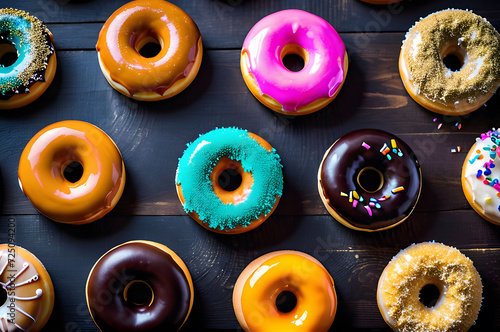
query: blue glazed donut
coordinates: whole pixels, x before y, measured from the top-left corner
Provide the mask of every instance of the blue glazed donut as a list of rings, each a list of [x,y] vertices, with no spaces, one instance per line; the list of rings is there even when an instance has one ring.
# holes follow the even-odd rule
[[[255,228],[267,219],[276,207],[282,194],[283,186],[282,167],[279,156],[271,145],[258,136],[245,130],[234,128],[219,128],[202,135],[188,146],[179,162],[176,177],[177,192],[185,211],[202,226],[214,232],[235,234],[245,232]],[[233,175],[241,177],[241,181],[237,180],[234,188],[225,187],[221,179],[228,178],[228,170],[232,171]]]
[[[8,109],[22,107],[37,99],[47,88],[53,80],[57,66],[55,53],[52,42],[53,36],[41,21],[25,12],[17,9],[0,9],[0,109]]]

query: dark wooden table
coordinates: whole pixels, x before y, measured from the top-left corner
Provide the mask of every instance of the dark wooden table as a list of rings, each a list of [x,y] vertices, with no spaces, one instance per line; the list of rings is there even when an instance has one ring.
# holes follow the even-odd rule
[[[473,260],[483,280],[483,304],[474,331],[500,330],[500,228],[485,221],[472,210],[461,191],[460,175],[466,152],[480,133],[500,124],[500,98],[495,96],[482,108],[467,117],[442,117],[420,107],[407,94],[399,77],[397,61],[405,32],[422,16],[450,7],[473,10],[500,29],[500,0],[409,0],[392,6],[374,6],[355,0],[173,0],[197,22],[203,37],[205,52],[200,72],[191,87],[170,100],[152,103],[138,102],[119,94],[109,86],[99,68],[95,46],[102,23],[127,0],[1,0],[1,6],[23,9],[45,21],[53,34],[58,58],[58,68],[54,82],[39,100],[21,109],[3,112],[0,119],[1,223],[0,242],[7,242],[7,221],[15,221],[16,243],[28,249],[40,258],[53,278],[56,295],[54,312],[44,331],[97,331],[87,309],[84,288],[88,273],[97,259],[110,248],[129,240],[142,239],[163,243],[178,253],[188,266],[194,281],[195,297],[193,310],[184,330],[239,329],[231,302],[234,283],[242,270],[250,261],[267,252],[283,249],[301,250],[322,261],[335,281],[338,298],[338,312],[331,331],[389,331],[377,308],[376,289],[379,275],[394,254],[413,243],[434,240],[456,247]],[[201,134],[220,126],[238,126],[258,134],[271,143],[281,156],[284,169],[285,191],[277,210],[262,226],[246,234],[231,236],[219,235],[205,230],[184,213],[176,195],[174,180],[176,166],[186,144]],[[279,115],[262,106],[251,94],[242,79],[239,67],[240,48],[247,33],[258,20],[268,14],[287,8],[303,9],[323,17],[335,27],[346,44],[350,62],[346,82],[336,100],[322,111],[295,119]],[[82,226],[68,226],[51,221],[37,213],[17,185],[17,167],[22,150],[31,137],[46,125],[65,119],[83,120],[97,125],[111,136],[122,152],[127,169],[127,183],[123,196],[114,210],[101,220]],[[367,127],[382,129],[398,135],[412,147],[422,165],[423,191],[416,210],[404,224],[390,230],[371,234],[349,230],[337,222],[327,213],[317,192],[316,173],[324,152],[337,138],[353,130]],[[463,149],[461,153],[450,153],[457,145]]]

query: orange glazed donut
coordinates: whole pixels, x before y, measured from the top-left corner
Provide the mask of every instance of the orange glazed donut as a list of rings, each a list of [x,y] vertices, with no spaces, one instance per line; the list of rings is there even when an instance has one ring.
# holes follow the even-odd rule
[[[150,101],[160,100],[172,97],[184,90],[195,78],[201,64],[203,50],[201,35],[195,22],[183,11],[178,7],[168,2],[161,0],[137,0],[126,4],[113,13],[105,23],[100,33],[96,47],[100,66],[104,75],[113,88],[125,95],[139,100]],[[161,49],[158,54],[151,57],[147,57],[140,54],[141,48],[150,43],[160,45]]]
[[[333,280],[328,272],[321,263],[310,255],[298,251],[284,250],[266,254],[252,261],[241,273],[235,285],[233,295],[233,305],[236,316],[242,328],[246,331],[312,331],[319,332],[328,330],[333,322],[337,307],[337,300]]]
[[[41,262],[30,252],[18,246],[10,244],[0,244],[0,297],[3,301],[0,305],[0,331],[18,332],[23,331],[37,332],[41,330],[47,322],[52,312],[54,304],[54,291],[52,282],[48,273]]]
[[[105,215],[115,206],[122,194],[125,183],[125,169],[120,152],[114,142],[101,130],[95,126],[86,122],[69,120],[56,123],[48,126],[36,134],[29,142],[21,155],[18,173],[20,187],[34,206],[43,214],[49,218],[59,222],[74,224],[81,224],[88,223],[101,218]]]
[[[57,64],[53,43],[53,35],[40,20],[23,11],[15,9],[0,9],[0,109],[10,109],[22,107],[32,102],[42,95],[51,83],[55,75]]]

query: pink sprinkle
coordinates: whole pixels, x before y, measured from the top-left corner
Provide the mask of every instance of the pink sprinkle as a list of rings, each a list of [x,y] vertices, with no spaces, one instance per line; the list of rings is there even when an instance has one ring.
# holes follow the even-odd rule
[[[498,183],[494,185],[493,188],[497,190],[499,193],[500,191],[500,186]]]
[[[458,130],[460,130],[462,126],[462,124],[459,124],[458,126]]]
[[[437,118],[435,118],[434,117],[433,122],[436,122],[437,120]]]
[[[437,127],[438,131],[442,126],[442,123],[440,123]]]
[[[372,216],[372,211],[370,207],[366,205],[364,206],[365,208],[368,212],[369,216]]]
[[[487,185],[489,184],[489,181],[488,180],[484,180],[483,183]]]
[[[354,200],[353,203],[353,204],[354,209],[357,205],[358,203],[358,200]]]
[[[375,207],[375,203],[374,202],[370,202],[369,205],[369,206],[374,207]]]
[[[367,143],[363,142],[362,145],[362,146],[368,150],[370,149],[370,147]]]

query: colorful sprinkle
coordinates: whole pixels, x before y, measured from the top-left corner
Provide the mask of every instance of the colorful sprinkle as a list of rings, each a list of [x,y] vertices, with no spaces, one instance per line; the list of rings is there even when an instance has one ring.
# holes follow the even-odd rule
[[[451,153],[455,153],[458,151],[454,148],[451,148]]]
[[[491,202],[492,200],[492,198],[490,197],[488,197],[486,198],[485,199],[486,202]]]
[[[483,172],[481,172],[483,171],[479,169],[477,173],[476,177],[479,178],[481,177]]]
[[[487,175],[491,175],[492,172],[491,171],[488,167],[484,172],[484,175],[489,176]]]
[[[442,123],[439,123],[439,125],[437,127],[438,131],[442,126]]]
[[[405,190],[403,186],[402,186],[392,189],[392,193],[395,194],[401,191],[404,191]]]
[[[388,153],[386,156],[388,160],[392,160],[392,158]]]
[[[353,203],[353,204],[354,209],[357,205],[358,203],[358,200],[354,200]]]
[[[397,149],[397,145],[395,139],[391,139],[391,145],[393,149]]]
[[[359,200],[359,196],[357,192],[355,191],[353,191],[353,195],[354,199]]]
[[[435,118],[434,117],[433,122],[436,122],[437,120],[437,118]]]
[[[385,196],[384,196],[378,199],[378,201],[384,201],[388,199],[388,197],[389,199],[391,195],[387,195]]]
[[[458,126],[458,130],[461,130],[462,126],[462,124],[459,124]]]
[[[370,149],[370,145],[368,145],[365,141],[364,143],[363,141],[362,146],[368,150]]]
[[[367,205],[364,206],[367,211],[369,215],[369,216],[373,216],[371,215],[373,214],[371,208]]]
[[[342,192],[339,194],[344,197],[348,197],[348,195],[346,193]]]
[[[461,152],[461,146],[457,146],[457,151],[460,152]]]

